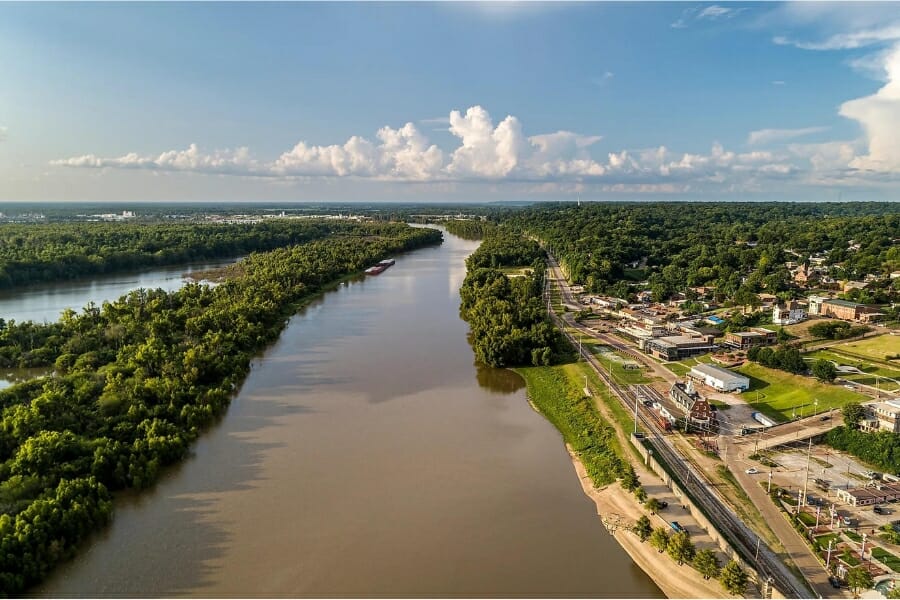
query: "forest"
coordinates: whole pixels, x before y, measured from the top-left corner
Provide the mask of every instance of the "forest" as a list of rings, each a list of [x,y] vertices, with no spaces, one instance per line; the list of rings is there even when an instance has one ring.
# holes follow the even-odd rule
[[[825,254],[830,275],[836,279],[860,279],[869,274],[883,276],[882,283],[850,294],[861,300],[883,301],[900,298],[900,281],[887,279],[887,274],[900,270],[900,207],[891,203],[627,203],[591,203],[578,206],[570,204],[538,205],[494,219],[541,239],[550,247],[573,282],[584,284],[588,291],[632,299],[638,288],[651,290],[655,301],[665,301],[677,292],[686,292],[689,300],[696,296],[689,287],[712,286],[717,302],[740,301],[762,292],[795,296],[786,262],[804,263],[819,252]]]
[[[331,233],[334,224],[320,220],[295,220],[277,219],[254,224],[160,223],[153,224],[133,223],[94,223],[4,224],[0,229],[0,289],[48,281],[56,281],[127,270],[164,265],[180,264],[201,260],[236,257],[255,251],[263,251],[322,238]]]
[[[900,436],[889,431],[865,432],[855,428],[846,426],[839,426],[826,433],[825,442],[837,450],[845,451],[867,463],[893,475],[900,474]]]
[[[41,579],[54,565],[74,552],[82,538],[111,519],[112,490],[150,487],[165,467],[183,458],[193,439],[225,412],[233,392],[249,372],[251,358],[276,339],[297,307],[336,280],[359,271],[379,259],[441,241],[440,231],[397,224],[329,224],[332,234],[326,238],[248,256],[230,278],[214,287],[192,283],[177,291],[138,290],[101,306],[90,305],[79,315],[69,310],[57,324],[24,323],[0,324],[0,353],[9,364],[54,367],[54,376],[20,383],[0,392],[0,557],[0,591],[13,596]]]
[[[542,251],[536,242],[525,239],[519,235],[498,230],[490,234],[467,260],[467,274],[460,290],[461,300],[461,317],[470,324],[473,348],[479,361],[490,366],[501,367],[551,364],[560,345],[560,336],[549,320],[542,299],[545,269]],[[522,275],[508,278],[501,267],[527,267]]]

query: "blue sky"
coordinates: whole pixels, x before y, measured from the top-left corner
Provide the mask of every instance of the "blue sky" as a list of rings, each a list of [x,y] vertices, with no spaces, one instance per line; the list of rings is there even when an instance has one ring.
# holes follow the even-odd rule
[[[441,200],[669,199],[734,200],[896,199],[900,182],[900,3],[795,3],[363,3],[71,3],[0,3],[0,200]]]

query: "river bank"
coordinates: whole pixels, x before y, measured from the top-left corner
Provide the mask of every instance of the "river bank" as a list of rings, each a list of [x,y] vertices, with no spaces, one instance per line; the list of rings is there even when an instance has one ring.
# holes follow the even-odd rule
[[[567,443],[567,446],[575,471],[581,483],[584,493],[595,503],[599,516],[607,522],[612,535],[636,564],[649,576],[668,598],[713,598],[725,596],[718,580],[704,580],[694,568],[687,564],[679,565],[666,554],[660,553],[651,547],[648,542],[643,542],[627,528],[645,513],[632,495],[616,484],[610,484],[601,489],[595,487],[578,457]]]

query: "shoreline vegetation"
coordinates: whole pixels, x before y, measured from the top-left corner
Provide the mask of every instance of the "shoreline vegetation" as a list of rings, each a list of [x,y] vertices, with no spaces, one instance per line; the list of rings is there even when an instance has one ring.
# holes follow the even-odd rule
[[[549,320],[543,298],[545,269],[543,251],[532,241],[519,234],[491,226],[480,226],[465,232],[474,235],[476,228],[484,237],[484,242],[467,260],[467,275],[461,287],[461,315],[471,326],[473,350],[479,361],[494,366],[512,367],[525,380],[529,404],[561,432],[586,495],[594,501],[602,519],[614,514],[623,519],[621,527],[607,525],[625,551],[669,597],[721,597],[723,587],[730,593],[741,594],[747,583],[747,575],[735,562],[722,566],[713,545],[698,550],[686,532],[671,533],[666,524],[652,528],[647,514],[659,501],[649,497],[629,456],[628,444],[614,416],[601,414],[594,397],[587,390],[579,389],[580,378],[588,375],[575,368],[573,352]],[[530,267],[521,277],[506,277],[503,268]],[[654,481],[654,489],[664,489],[664,484],[641,467],[641,476]],[[529,331],[544,331],[545,326],[552,330],[541,335],[529,335]],[[599,382],[589,377],[596,388]]]
[[[114,505],[112,491],[151,487],[166,466],[183,460],[192,442],[225,413],[233,394],[249,372],[251,360],[278,338],[293,313],[339,280],[360,272],[378,259],[441,242],[439,230],[396,224],[327,224],[331,236],[246,257],[233,275],[217,286],[190,284],[174,292],[137,290],[101,307],[89,305],[80,315],[68,310],[56,324],[4,323],[0,327],[0,360],[13,366],[54,367],[54,376],[17,384],[0,391],[0,573],[0,593],[15,596],[41,579],[58,563],[72,556],[86,536],[110,522]]]

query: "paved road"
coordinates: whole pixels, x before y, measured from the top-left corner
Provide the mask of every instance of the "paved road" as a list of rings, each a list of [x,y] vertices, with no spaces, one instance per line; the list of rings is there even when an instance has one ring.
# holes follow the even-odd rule
[[[653,420],[647,417],[642,410],[640,417],[644,426],[655,433],[650,439],[656,450],[680,475],[681,482],[714,518],[717,525],[735,544],[751,565],[757,562],[759,571],[770,573],[775,579],[776,585],[785,595],[805,596],[809,593],[784,566],[783,559],[763,543],[757,544],[759,537],[737,517],[706,479],[704,474],[695,470],[668,442]],[[788,555],[820,597],[847,596],[829,586],[827,573],[810,548],[785,518],[753,477],[745,473],[746,466],[741,461],[740,453],[735,450],[726,453],[727,463],[737,480],[766,520]],[[668,383],[679,378],[650,358],[608,335],[599,334],[574,321],[573,315],[563,315],[565,324],[602,340],[614,348],[636,358],[646,365]],[[773,444],[799,438],[798,433],[811,426],[825,432],[837,423],[819,421],[819,417],[815,416],[786,425],[769,442]],[[564,303],[579,306],[556,262],[551,256],[550,261],[550,280],[561,292]],[[583,350],[583,355],[626,407],[632,406],[628,393],[608,379],[599,361],[589,352]],[[738,439],[744,447],[752,440],[720,435],[720,444],[727,445]]]

